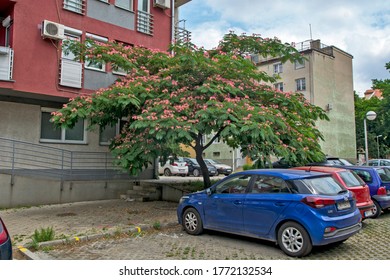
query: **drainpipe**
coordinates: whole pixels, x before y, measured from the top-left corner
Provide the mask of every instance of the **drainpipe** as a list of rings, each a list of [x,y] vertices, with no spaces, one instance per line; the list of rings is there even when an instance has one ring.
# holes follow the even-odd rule
[[[172,14],[172,22],[171,39],[171,43],[173,43],[175,39],[175,0],[171,0]]]

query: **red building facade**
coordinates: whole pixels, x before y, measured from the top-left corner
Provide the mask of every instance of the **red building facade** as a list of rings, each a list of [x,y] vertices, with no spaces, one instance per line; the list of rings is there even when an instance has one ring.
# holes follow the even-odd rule
[[[103,151],[107,150],[107,141],[119,128],[109,128],[105,136],[98,132],[90,132],[86,130],[87,123],[83,122],[76,126],[74,131],[60,129],[55,132],[49,121],[50,113],[59,108],[70,99],[80,94],[93,92],[97,89],[107,87],[124,74],[113,70],[110,66],[89,61],[82,63],[74,60],[72,54],[64,54],[61,47],[63,39],[69,39],[83,41],[88,37],[98,41],[116,41],[131,45],[139,45],[155,49],[166,50],[173,39],[175,22],[177,22],[178,7],[191,0],[24,0],[0,0],[0,137],[65,148],[71,147],[76,150]]]

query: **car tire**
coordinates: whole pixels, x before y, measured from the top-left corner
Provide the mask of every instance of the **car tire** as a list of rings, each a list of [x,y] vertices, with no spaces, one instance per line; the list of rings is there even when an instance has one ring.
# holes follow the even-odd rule
[[[170,176],[173,174],[171,172],[167,167],[164,171],[164,176]]]
[[[369,218],[374,219],[375,219],[379,217],[381,214],[382,209],[381,208],[378,202],[374,200],[373,199],[374,205],[374,215],[373,215]]]
[[[285,222],[279,229],[277,233],[278,244],[284,253],[290,256],[295,257],[302,257],[307,255],[311,252],[312,248],[312,244],[309,235],[305,229],[300,224],[293,222]]]
[[[200,171],[198,169],[194,169],[193,172],[192,171],[194,177],[199,177],[200,175]]]
[[[199,214],[197,210],[193,208],[189,208],[184,211],[184,213],[182,219],[183,227],[185,231],[189,234],[194,235],[198,235],[202,233],[203,231],[203,224]]]
[[[220,172],[216,171],[215,176],[219,176],[219,173]]]

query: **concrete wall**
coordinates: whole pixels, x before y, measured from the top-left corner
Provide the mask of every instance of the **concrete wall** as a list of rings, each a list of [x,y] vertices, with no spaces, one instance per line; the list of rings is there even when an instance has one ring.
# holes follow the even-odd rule
[[[11,175],[4,174],[0,174],[0,208],[7,208],[25,206],[33,206],[47,204],[57,204],[84,201],[102,200],[109,199],[117,199],[130,188],[131,184],[130,180],[120,181],[72,181],[74,182],[65,181],[62,185],[61,181],[19,176],[15,176],[13,185],[11,185]]]

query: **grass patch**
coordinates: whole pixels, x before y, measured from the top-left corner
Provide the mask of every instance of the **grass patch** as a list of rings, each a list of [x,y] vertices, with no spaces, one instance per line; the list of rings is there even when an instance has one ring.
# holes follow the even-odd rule
[[[153,223],[153,228],[156,230],[160,230],[161,228],[161,223],[158,221],[157,221]]]

